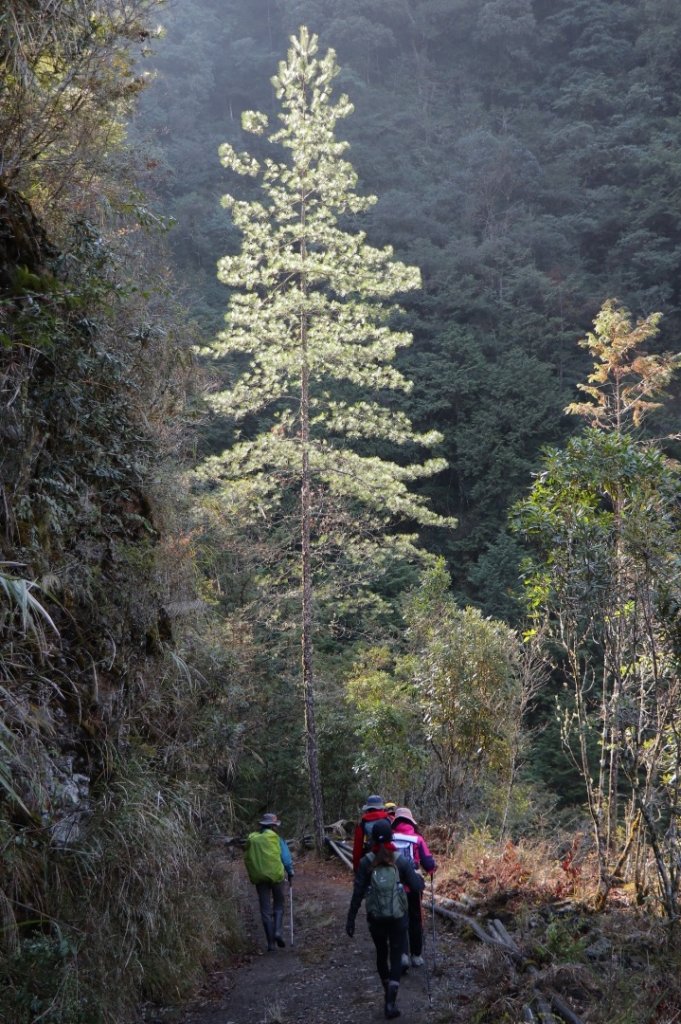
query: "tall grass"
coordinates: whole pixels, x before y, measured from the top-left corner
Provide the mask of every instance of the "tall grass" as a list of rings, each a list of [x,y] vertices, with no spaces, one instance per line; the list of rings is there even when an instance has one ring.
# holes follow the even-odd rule
[[[83,679],[90,681],[94,668],[79,677],[59,661],[62,647],[53,621],[26,582],[4,577],[0,592],[0,631],[5,641],[0,666],[0,1020],[22,1024],[110,1024],[132,1017],[140,999],[177,1000],[191,992],[221,947],[240,944],[231,867],[224,863],[216,870],[216,851],[206,845],[207,808],[214,801],[205,765],[206,726],[199,680],[177,656],[160,656],[140,662],[132,685],[116,690],[116,717],[84,748],[82,724],[89,702]],[[53,828],[61,813],[55,788],[69,749],[89,775],[89,795],[73,813],[78,825],[70,839],[58,838]],[[65,722],[64,707],[69,708],[72,721]]]
[[[123,1020],[142,998],[169,1001],[188,995],[221,946],[233,946],[239,942],[231,870],[214,871],[214,853],[205,846],[196,828],[197,796],[185,785],[164,783],[149,763],[134,758],[116,766],[116,777],[103,793],[82,843],[70,851],[56,851],[44,843],[37,857],[26,851],[15,859],[15,891],[28,889],[40,912],[33,920],[17,920],[16,907],[7,897],[0,904],[6,946],[13,950],[0,969],[0,1017],[16,1024],[32,1024],[36,1018],[48,1024],[101,1024]],[[37,879],[42,879],[42,890],[38,892]]]

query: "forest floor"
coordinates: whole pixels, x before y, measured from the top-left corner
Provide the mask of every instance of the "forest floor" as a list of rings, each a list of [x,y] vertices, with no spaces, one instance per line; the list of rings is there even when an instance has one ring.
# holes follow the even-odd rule
[[[246,954],[218,966],[198,999],[188,1007],[147,1016],[149,1024],[294,1024],[371,1024],[384,1019],[382,989],[376,972],[374,948],[367,930],[363,908],[359,912],[354,939],[345,936],[345,923],[352,887],[351,874],[336,861],[319,862],[310,856],[297,864],[293,895],[293,947],[290,943],[290,917],[288,901],[285,916],[286,948],[267,954],[254,889],[245,883],[246,896],[244,928],[250,947]],[[424,967],[410,969],[402,979],[398,1003],[404,1024],[436,1024],[469,1019],[467,1013],[460,1014],[476,992],[475,972],[476,946],[465,942],[439,920],[435,924],[435,943],[431,918],[426,915]]]

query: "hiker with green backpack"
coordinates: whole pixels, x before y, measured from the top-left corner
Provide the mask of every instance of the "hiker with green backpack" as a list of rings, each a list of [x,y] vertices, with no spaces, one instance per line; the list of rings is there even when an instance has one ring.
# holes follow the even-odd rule
[[[285,946],[282,930],[284,907],[284,895],[283,883],[286,876],[291,887],[294,873],[292,859],[288,846],[275,830],[282,824],[275,814],[266,812],[259,821],[260,830],[249,834],[246,841],[245,852],[245,865],[251,882],[255,884],[259,900],[261,917],[267,940],[267,952],[275,951],[275,944],[280,947]]]
[[[401,1016],[396,1006],[402,969],[402,953],[404,948],[408,924],[406,885],[415,893],[423,890],[425,883],[410,861],[402,855],[398,855],[392,840],[392,829],[387,821],[381,820],[374,825],[371,833],[372,843],[370,851],[361,858],[355,880],[345,931],[351,938],[354,934],[356,917],[362,901],[366,897],[367,920],[370,934],[376,949],[376,965],[385,993],[384,1010],[386,1020]]]

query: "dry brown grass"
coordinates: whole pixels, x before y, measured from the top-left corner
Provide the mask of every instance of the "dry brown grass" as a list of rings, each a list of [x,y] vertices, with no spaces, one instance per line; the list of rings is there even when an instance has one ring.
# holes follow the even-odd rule
[[[540,842],[492,842],[483,834],[473,833],[458,844],[452,856],[444,862],[436,877],[438,893],[453,899],[469,899],[477,903],[506,902],[520,898],[539,900],[554,899],[566,895],[577,895],[577,879],[567,873],[551,844]]]
[[[479,992],[462,1020],[483,1024],[514,1024],[521,1019],[522,1007],[531,1003],[536,986],[558,992],[586,1024],[681,1024],[681,955],[669,941],[669,930],[654,906],[637,906],[632,885],[622,884],[612,890],[604,912],[594,912],[598,881],[597,866],[583,835],[566,836],[563,842],[495,842],[483,833],[470,833],[442,860],[437,876],[437,894],[457,900],[484,928],[488,919],[499,917],[518,943],[526,960],[538,973],[532,975],[500,951],[477,945],[475,960]]]

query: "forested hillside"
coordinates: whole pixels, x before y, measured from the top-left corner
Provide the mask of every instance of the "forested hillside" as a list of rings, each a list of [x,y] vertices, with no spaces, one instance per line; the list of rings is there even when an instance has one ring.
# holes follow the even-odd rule
[[[681,316],[681,7],[665,0],[187,0],[21,0],[0,11],[0,633],[0,1018],[19,1024],[124,1024],[145,1000],[183,1000],[218,955],[243,943],[239,882],[215,846],[244,835],[267,809],[283,815],[289,836],[323,846],[325,823],[353,819],[369,792],[411,805],[439,842],[443,864],[468,835],[482,873],[488,845],[534,842],[576,884],[571,857],[583,857],[589,911],[606,908],[615,888],[677,942],[680,890],[681,581],[678,423]]]
[[[526,488],[541,446],[565,438],[577,425],[562,412],[589,366],[577,344],[605,299],[614,297],[638,315],[663,312],[659,346],[672,347],[679,334],[678,96],[681,87],[675,54],[681,30],[680,14],[665,0],[547,4],[525,0],[410,0],[352,3],[259,0],[246,4],[200,1],[168,15],[168,37],[158,56],[159,79],[145,97],[138,125],[164,211],[178,218],[171,240],[182,281],[192,290],[192,305],[210,327],[219,325],[227,297],[215,279],[215,261],[237,242],[216,200],[229,187],[217,160],[217,147],[226,140],[240,146],[242,109],[274,109],[269,79],[291,33],[303,22],[337,50],[342,72],[339,82],[357,108],[342,128],[363,187],[380,199],[363,223],[375,244],[392,244],[401,258],[421,268],[423,290],[405,298],[416,343],[403,357],[406,373],[416,384],[406,409],[419,426],[435,426],[445,434],[442,452],[451,468],[425,486],[439,512],[459,518],[455,534],[429,537],[430,546],[446,555],[457,593],[491,613],[514,616],[519,548],[505,528],[507,508]],[[670,405],[655,433],[673,428],[679,405]]]

